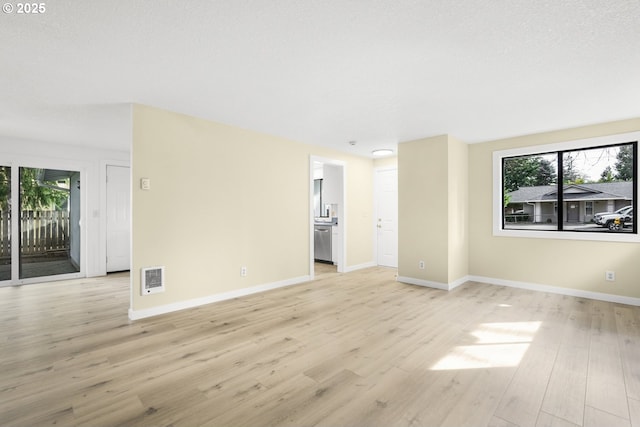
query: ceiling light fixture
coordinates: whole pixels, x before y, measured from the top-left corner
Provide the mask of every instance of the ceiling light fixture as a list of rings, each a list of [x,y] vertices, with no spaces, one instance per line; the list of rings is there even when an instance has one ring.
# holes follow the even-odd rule
[[[390,155],[393,154],[393,150],[391,149],[377,149],[372,151],[372,155],[377,157]]]

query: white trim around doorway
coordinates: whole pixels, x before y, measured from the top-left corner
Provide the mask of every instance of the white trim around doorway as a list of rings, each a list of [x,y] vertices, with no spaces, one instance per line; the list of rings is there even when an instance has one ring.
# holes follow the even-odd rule
[[[346,200],[347,178],[347,165],[344,161],[311,155],[309,159],[309,278],[314,279],[314,227],[315,222],[314,209],[314,162],[338,166],[342,167],[342,198],[338,208],[338,225],[341,238],[341,247],[337,262],[337,272],[347,272],[346,262],[347,238],[347,211]]]

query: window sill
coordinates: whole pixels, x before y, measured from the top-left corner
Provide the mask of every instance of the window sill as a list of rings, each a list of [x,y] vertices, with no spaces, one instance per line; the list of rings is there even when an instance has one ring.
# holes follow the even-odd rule
[[[497,237],[530,238],[564,240],[595,241],[613,242],[640,243],[640,235],[623,232],[591,232],[569,231],[556,231],[534,230],[506,230],[494,227],[493,235]]]

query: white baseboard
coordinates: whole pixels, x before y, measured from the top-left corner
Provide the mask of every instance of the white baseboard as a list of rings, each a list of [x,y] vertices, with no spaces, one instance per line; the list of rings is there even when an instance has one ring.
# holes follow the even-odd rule
[[[470,280],[468,275],[458,279],[454,281],[449,284],[450,290],[454,289],[462,285]]]
[[[438,282],[402,276],[398,276],[397,281],[410,284],[421,286],[434,288],[449,291],[465,283],[469,280],[469,276],[465,276],[447,284],[445,283]]]
[[[534,283],[515,281],[479,276],[468,276],[468,280],[478,282],[496,285],[516,288],[558,294],[577,297],[636,306],[640,306],[640,298],[630,297],[603,293],[583,290],[559,287],[548,285]]]
[[[352,272],[358,270],[367,268],[374,267],[377,265],[374,261],[366,263],[350,266],[345,267],[344,271],[345,273]]]
[[[310,280],[310,276],[301,276],[294,278],[285,280],[227,292],[211,295],[205,297],[172,303],[147,309],[137,310],[129,309],[129,319],[136,320],[159,315],[181,310],[200,306],[212,303],[240,297],[270,290],[303,283]]]
[[[410,284],[449,291],[469,281],[536,291],[545,292],[630,305],[640,306],[640,298],[630,297],[561,287],[525,282],[470,275],[460,278],[448,284],[444,283],[402,276],[397,276],[397,281]],[[141,310],[129,309],[129,316],[130,320],[136,320],[226,300],[302,283],[311,280],[310,276],[302,276],[285,280],[232,291],[200,298],[184,301]],[[374,262],[348,267],[348,272],[375,266]]]
[[[448,284],[407,277],[399,276],[396,281],[410,284],[434,288],[449,291],[469,281],[484,283],[494,285],[510,287],[535,291],[545,292],[577,297],[636,306],[640,306],[640,298],[630,297],[589,291],[525,282],[500,279],[480,276],[475,276],[471,275],[459,279]]]

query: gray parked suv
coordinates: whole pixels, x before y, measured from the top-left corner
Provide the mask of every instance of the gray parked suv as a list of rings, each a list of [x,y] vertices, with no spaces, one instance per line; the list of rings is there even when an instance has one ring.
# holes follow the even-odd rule
[[[617,210],[614,212],[606,212],[598,213],[594,215],[593,220],[596,224],[606,227],[610,230],[615,230],[624,227],[624,224],[633,221],[633,206],[627,206]]]

